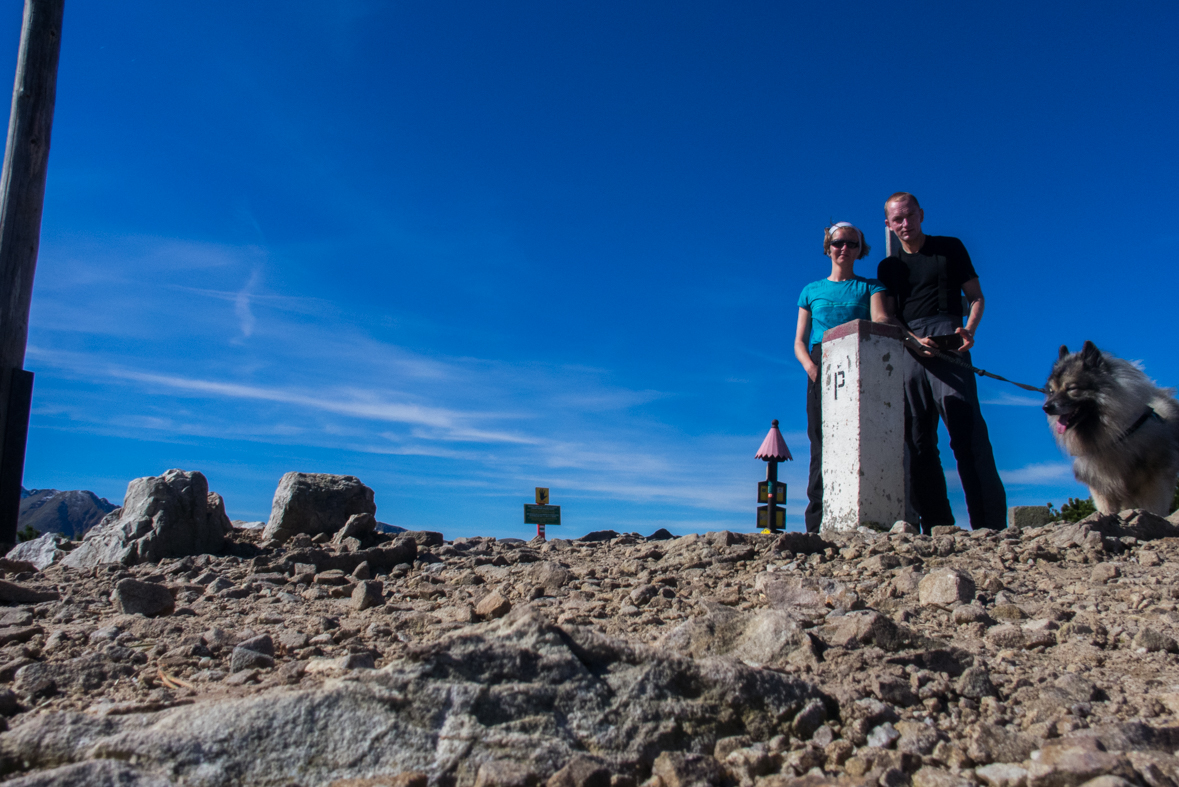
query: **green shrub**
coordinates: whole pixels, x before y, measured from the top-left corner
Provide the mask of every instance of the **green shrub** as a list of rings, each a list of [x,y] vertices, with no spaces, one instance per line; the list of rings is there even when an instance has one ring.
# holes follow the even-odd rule
[[[1062,506],[1058,512],[1053,505],[1050,501],[1047,505],[1054,520],[1063,520],[1071,522],[1076,522],[1097,511],[1091,497],[1084,500],[1069,498],[1067,503]],[[1178,482],[1168,511],[1173,513],[1179,509],[1179,484]]]
[[[1070,497],[1066,503],[1060,507],[1059,511],[1055,509],[1054,504],[1050,502],[1047,504],[1052,520],[1062,520],[1070,522],[1076,522],[1097,511],[1091,497],[1083,500]]]

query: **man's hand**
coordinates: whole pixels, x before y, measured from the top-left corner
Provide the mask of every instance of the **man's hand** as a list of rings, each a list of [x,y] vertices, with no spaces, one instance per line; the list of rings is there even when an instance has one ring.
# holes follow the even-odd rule
[[[929,337],[923,338],[910,334],[905,343],[908,348],[916,355],[922,357],[933,357],[937,348],[936,343]]]
[[[963,341],[961,346],[955,352],[967,352],[974,344],[974,337],[972,332],[963,327],[958,327],[955,331],[956,334],[962,337]]]

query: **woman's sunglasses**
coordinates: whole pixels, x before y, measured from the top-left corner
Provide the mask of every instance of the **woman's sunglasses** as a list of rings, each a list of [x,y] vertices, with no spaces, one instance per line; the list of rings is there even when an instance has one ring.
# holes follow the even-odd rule
[[[839,249],[845,246],[851,249],[858,249],[860,246],[860,242],[853,240],[833,240],[829,242],[831,247]]]

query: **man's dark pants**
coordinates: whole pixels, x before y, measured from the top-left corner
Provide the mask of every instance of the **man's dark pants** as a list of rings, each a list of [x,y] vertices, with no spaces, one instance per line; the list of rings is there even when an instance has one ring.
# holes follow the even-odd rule
[[[807,492],[809,501],[804,515],[804,519],[807,532],[818,533],[820,528],[823,512],[822,443],[822,428],[821,409],[822,395],[821,378],[821,362],[822,358],[821,345],[816,345],[810,352],[811,360],[820,368],[815,382],[808,379],[807,394],[808,437],[810,442],[810,466]]]
[[[986,425],[980,410],[974,373],[968,369],[938,358],[919,358],[906,351],[904,365],[906,445],[910,499],[912,506],[919,514],[922,531],[928,534],[934,526],[955,524],[937,444],[938,417],[945,422],[965,496],[971,527],[998,529],[1006,527],[1006,494],[996,467]],[[951,334],[961,325],[959,317],[939,316],[911,320],[908,328],[920,337]],[[956,355],[967,364],[972,363],[967,352]]]

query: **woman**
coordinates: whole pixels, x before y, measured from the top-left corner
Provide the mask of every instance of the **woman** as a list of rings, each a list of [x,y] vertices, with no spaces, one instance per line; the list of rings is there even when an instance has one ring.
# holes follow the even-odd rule
[[[808,284],[800,293],[798,322],[794,349],[796,357],[808,375],[807,402],[808,431],[811,453],[808,493],[809,503],[805,513],[805,524],[808,532],[819,532],[823,511],[821,392],[820,383],[821,343],[824,331],[849,321],[870,319],[876,322],[896,323],[886,312],[883,285],[877,281],[863,278],[854,273],[855,261],[867,256],[870,249],[859,229],[847,222],[839,222],[827,228],[824,239],[824,252],[832,260],[830,277]]]

